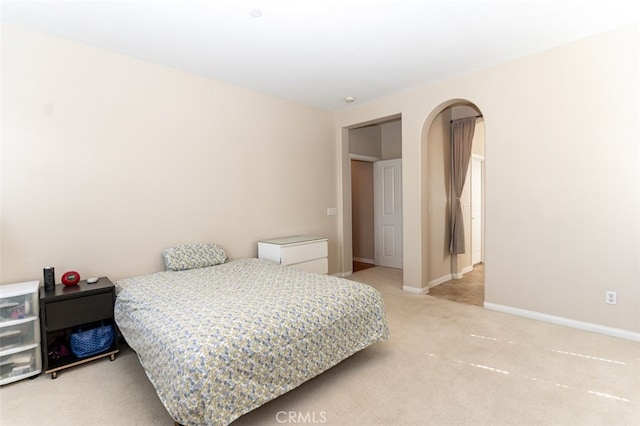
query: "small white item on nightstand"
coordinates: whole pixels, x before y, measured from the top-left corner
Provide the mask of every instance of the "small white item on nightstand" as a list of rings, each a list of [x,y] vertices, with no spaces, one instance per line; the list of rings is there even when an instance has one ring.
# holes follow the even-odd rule
[[[92,277],[90,278],[88,278],[87,281],[88,284],[92,284],[96,283],[99,279],[100,278]]]

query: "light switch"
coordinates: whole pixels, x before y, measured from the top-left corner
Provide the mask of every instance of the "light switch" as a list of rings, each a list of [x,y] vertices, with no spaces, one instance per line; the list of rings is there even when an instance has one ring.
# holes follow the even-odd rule
[[[333,216],[337,215],[337,208],[327,208],[327,216]]]

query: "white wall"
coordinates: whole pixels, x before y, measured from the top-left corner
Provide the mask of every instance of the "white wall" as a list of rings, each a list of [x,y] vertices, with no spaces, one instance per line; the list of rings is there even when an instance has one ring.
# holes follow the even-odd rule
[[[478,106],[484,115],[486,132],[486,278],[485,301],[492,303],[635,332],[640,332],[640,187],[639,120],[640,116],[639,61],[640,40],[637,24],[585,39],[542,53],[355,107],[338,114],[337,125],[341,128],[395,114],[402,114],[405,253],[404,288],[411,291],[422,292],[428,283],[426,267],[422,261],[423,235],[427,227],[427,218],[422,209],[421,177],[426,171],[422,160],[422,134],[428,130],[432,119],[445,107],[465,99]],[[618,291],[618,305],[605,304],[605,290]]]
[[[77,270],[82,276],[107,275],[113,279],[162,270],[161,249],[180,243],[211,240],[223,246],[232,258],[256,256],[258,239],[296,234],[316,234],[330,238],[330,273],[337,270],[336,216],[326,216],[326,207],[336,207],[336,158],[333,114],[161,66],[3,24],[2,57],[1,262],[0,283],[42,278],[42,267],[55,266],[58,280],[65,270]]]

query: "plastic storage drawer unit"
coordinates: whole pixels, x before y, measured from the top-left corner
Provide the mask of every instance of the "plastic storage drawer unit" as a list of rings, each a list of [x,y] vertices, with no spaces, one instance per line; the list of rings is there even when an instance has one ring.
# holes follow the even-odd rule
[[[4,285],[0,285],[0,385],[10,383],[21,379],[39,374],[41,370],[41,362],[39,308],[39,281]]]

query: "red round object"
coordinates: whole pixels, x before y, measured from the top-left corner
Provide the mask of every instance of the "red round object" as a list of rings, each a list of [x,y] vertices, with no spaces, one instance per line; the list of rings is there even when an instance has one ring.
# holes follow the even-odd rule
[[[75,285],[80,281],[80,276],[78,272],[74,271],[68,271],[63,274],[62,278],[62,282],[63,284],[68,286]]]

